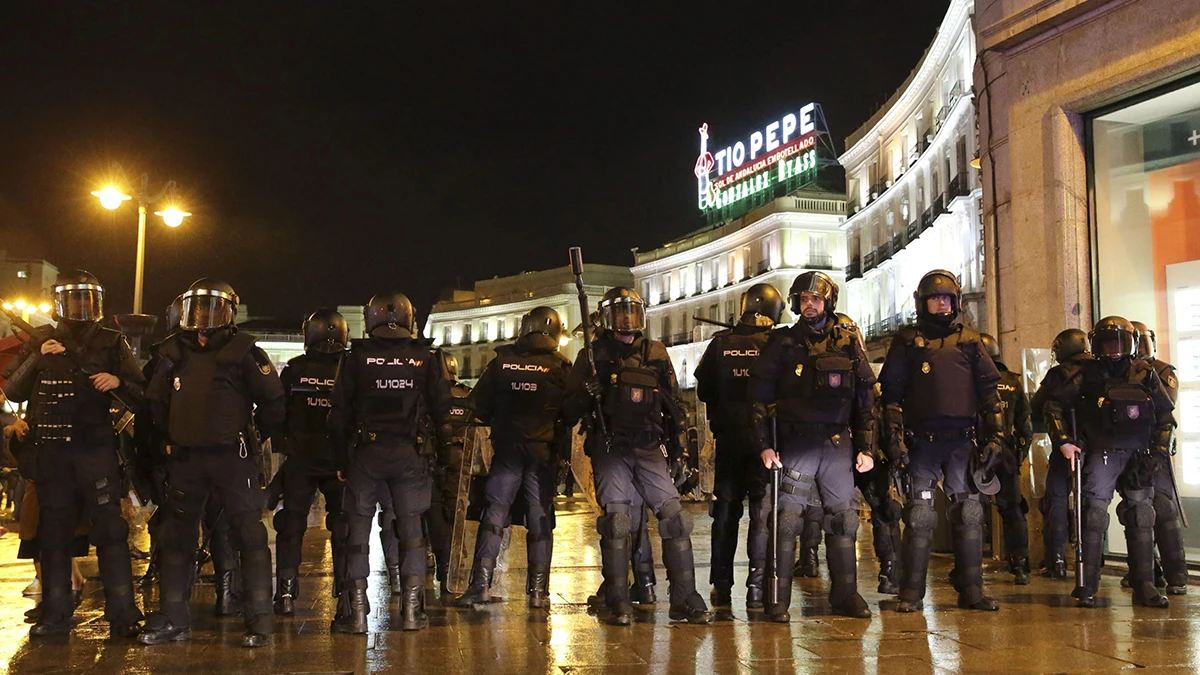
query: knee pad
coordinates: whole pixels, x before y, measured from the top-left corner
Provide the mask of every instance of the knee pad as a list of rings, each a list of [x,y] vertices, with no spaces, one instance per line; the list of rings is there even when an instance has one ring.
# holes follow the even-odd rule
[[[1126,528],[1152,528],[1156,518],[1154,506],[1150,500],[1142,500],[1131,502],[1125,499],[1117,508],[1119,522]]]
[[[780,512],[778,518],[778,523],[779,533],[789,537],[798,535],[802,531],[805,521],[804,512],[802,511],[783,508]]]
[[[261,548],[267,548],[268,544],[266,529],[257,512],[242,513],[230,518],[230,534],[232,542],[243,552],[254,550]]]
[[[948,512],[948,518],[952,524],[970,527],[981,525],[984,520],[984,510],[978,495],[969,495],[952,499]]]
[[[1156,523],[1161,523],[1168,522],[1177,518],[1175,502],[1169,497],[1162,493],[1156,493],[1153,502],[1153,506],[1155,513]]]
[[[903,516],[903,507],[900,502],[889,497],[880,507],[882,518],[885,522],[892,523],[899,522]]]
[[[903,517],[904,523],[915,530],[930,532],[936,527],[937,517],[932,500],[925,500],[911,500],[905,503]]]
[[[744,507],[742,502],[734,502],[726,500],[715,499],[712,503],[710,509],[710,516],[713,518],[714,522],[722,519],[728,521],[735,522],[739,521],[744,512]]]
[[[658,519],[660,537],[664,539],[674,539],[689,536],[693,528],[693,521],[689,513],[683,510],[679,498],[672,498],[666,502],[656,515]]]
[[[603,539],[623,540],[631,534],[631,520],[629,510],[629,504],[612,503],[605,506],[606,514],[597,518],[597,530]]]
[[[827,513],[824,518],[824,530],[827,534],[837,536],[855,536],[858,530],[859,520],[856,510],[847,507],[837,511]]]
[[[103,546],[115,544],[126,544],[129,530],[127,522],[123,519],[118,511],[108,513],[105,517],[93,518],[90,528],[89,537],[91,544],[99,548]]]
[[[1088,499],[1084,503],[1084,509],[1083,516],[1085,529],[1094,531],[1103,532],[1108,529],[1110,518],[1108,511],[1108,503],[1103,501]]]

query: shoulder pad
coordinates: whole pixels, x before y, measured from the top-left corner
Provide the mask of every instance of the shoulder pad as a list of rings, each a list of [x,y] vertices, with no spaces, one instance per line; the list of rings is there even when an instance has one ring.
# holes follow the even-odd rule
[[[470,387],[460,382],[451,385],[451,394],[456,398],[467,398],[472,391]]]
[[[715,338],[728,336],[733,334],[733,330],[727,328],[715,332],[711,337]]]
[[[651,360],[656,360],[660,361],[669,359],[669,353],[664,343],[656,340],[649,340],[648,357]]]
[[[287,361],[287,365],[292,366],[299,366],[303,364],[307,359],[307,354],[301,354],[291,358]]]
[[[261,374],[265,376],[271,374],[275,369],[269,357],[263,349],[257,346],[252,346],[249,351],[253,358],[256,366]]]
[[[238,332],[231,337],[230,341],[220,348],[217,358],[219,362],[230,364],[241,362],[246,353],[254,349],[261,352],[262,350],[255,345],[255,337],[247,333]],[[263,358],[267,358],[269,364],[269,358],[262,352]]]
[[[157,345],[157,353],[164,359],[174,364],[178,364],[182,358],[183,352],[183,346],[178,335],[171,335]]]
[[[981,338],[980,333],[973,328],[960,324],[959,337],[959,343],[981,343]]]
[[[515,345],[501,345],[494,348],[494,350],[496,357],[500,357],[502,355],[513,353]]]
[[[96,336],[101,342],[103,346],[108,347],[113,346],[126,337],[121,331],[105,327],[100,327],[99,331],[97,331]]]
[[[572,362],[566,355],[556,351],[554,354],[559,358],[563,365],[570,367],[572,364]]]
[[[901,328],[895,335],[893,340],[899,340],[904,344],[912,346],[917,338],[920,337],[920,332],[918,328],[914,326],[908,325]]]

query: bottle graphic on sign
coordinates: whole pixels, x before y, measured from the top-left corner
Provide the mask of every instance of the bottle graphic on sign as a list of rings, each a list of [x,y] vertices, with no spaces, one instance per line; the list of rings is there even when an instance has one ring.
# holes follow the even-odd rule
[[[710,206],[712,190],[709,176],[715,164],[713,156],[707,149],[707,142],[709,137],[707,122],[699,128],[700,140],[700,152],[694,168],[694,172],[698,181],[698,206],[702,211]]]

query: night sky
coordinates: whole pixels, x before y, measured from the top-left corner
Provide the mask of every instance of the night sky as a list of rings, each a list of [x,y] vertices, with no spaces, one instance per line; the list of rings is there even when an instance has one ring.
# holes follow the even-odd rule
[[[714,144],[733,142],[813,100],[822,104],[837,147],[900,85],[930,43],[948,4],[945,0],[807,2],[643,3],[526,2],[348,3],[6,2],[0,44],[0,247],[11,257],[45,257],[62,268],[85,267],[107,284],[109,314],[131,309],[136,235],[136,206],[108,212],[90,195],[120,162],[131,180],[147,172],[154,188],[173,178],[195,216],[173,231],[151,216],[147,241],[146,311],[156,313],[201,275],[232,282],[253,314],[299,320],[316,305],[360,304],[376,291],[397,288],[410,294],[423,316],[440,291],[458,283],[567,264],[567,246],[581,245],[586,261],[630,265],[632,246],[646,251],[700,226],[693,172],[700,123],[709,122]]]

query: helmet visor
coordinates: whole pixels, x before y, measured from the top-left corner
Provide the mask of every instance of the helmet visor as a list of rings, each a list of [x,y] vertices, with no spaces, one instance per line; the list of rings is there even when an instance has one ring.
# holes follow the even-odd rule
[[[631,299],[619,299],[601,307],[601,317],[604,327],[609,330],[620,333],[631,333],[645,331],[645,312],[644,305]]]
[[[55,303],[55,310],[58,316],[65,320],[87,322],[100,320],[103,315],[103,291],[100,287],[92,285],[71,285],[56,288],[54,299]]]
[[[190,292],[184,296],[181,323],[183,329],[193,331],[202,331],[218,329],[232,325],[236,316],[236,306],[226,294],[215,292]]]
[[[1132,356],[1134,352],[1134,335],[1129,332],[1117,330],[1105,330],[1096,332],[1091,341],[1092,352],[1097,356],[1113,359]]]

